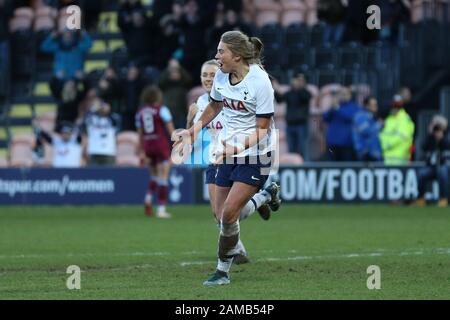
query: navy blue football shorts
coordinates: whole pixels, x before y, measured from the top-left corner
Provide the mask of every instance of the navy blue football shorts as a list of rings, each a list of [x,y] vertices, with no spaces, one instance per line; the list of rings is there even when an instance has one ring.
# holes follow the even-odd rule
[[[268,178],[271,165],[270,153],[269,153],[261,157],[247,157],[238,159],[233,157],[234,163],[226,162],[218,166],[218,170],[216,178],[216,185],[222,187],[231,187],[234,181],[256,186],[263,187]]]
[[[205,183],[208,184],[215,184],[216,182],[216,176],[218,168],[218,165],[209,164],[205,171]]]

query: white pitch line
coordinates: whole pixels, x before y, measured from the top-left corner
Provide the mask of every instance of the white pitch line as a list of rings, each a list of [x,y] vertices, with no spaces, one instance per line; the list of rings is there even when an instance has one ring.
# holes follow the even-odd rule
[[[256,259],[257,262],[264,262],[295,261],[308,260],[331,259],[335,259],[369,257],[392,256],[424,255],[425,254],[450,254],[450,248],[440,248],[427,252],[423,251],[405,251],[397,253],[383,253],[379,252],[365,253],[356,253],[336,255],[328,255],[306,256],[297,256],[280,258],[270,257]],[[210,264],[212,261],[192,261],[188,262],[182,262],[179,264],[183,267],[193,265],[197,265]]]

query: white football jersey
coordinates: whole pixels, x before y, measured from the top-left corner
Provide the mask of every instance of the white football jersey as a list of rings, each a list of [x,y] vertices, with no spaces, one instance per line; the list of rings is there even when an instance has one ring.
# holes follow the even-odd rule
[[[216,153],[220,150],[222,150],[218,147],[222,145],[219,139],[219,134],[221,130],[225,127],[224,111],[223,110],[205,127],[208,129],[209,137],[205,134],[203,137],[204,142],[207,138],[210,142],[208,149],[208,155],[209,163],[213,163],[216,158]],[[209,94],[205,93],[197,99],[196,103],[199,109],[194,117],[193,122],[196,123],[200,118],[209,103]]]
[[[52,137],[53,155],[53,167],[61,168],[68,167],[80,167],[81,165],[82,150],[80,144],[77,140],[77,134],[73,134],[69,141],[66,142],[56,135]]]
[[[267,73],[258,64],[252,64],[247,75],[239,83],[232,85],[230,81],[231,74],[223,73],[220,69],[216,72],[210,96],[212,100],[223,102],[223,110],[226,122],[226,127],[220,132],[219,141],[223,140],[230,144],[235,144],[235,142],[244,143],[245,138],[253,134],[256,130],[256,116],[268,117],[272,117],[274,113],[274,91]],[[271,151],[275,150],[275,142],[272,138],[275,128],[273,118],[270,125],[268,134],[260,143],[260,148],[256,145],[234,156],[239,157],[263,155]]]

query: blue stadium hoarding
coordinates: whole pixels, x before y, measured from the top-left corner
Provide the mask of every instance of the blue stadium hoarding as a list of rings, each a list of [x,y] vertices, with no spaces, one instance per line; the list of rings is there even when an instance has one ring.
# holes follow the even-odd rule
[[[82,205],[109,204],[141,205],[149,179],[148,171],[144,168],[129,168],[115,167],[111,168],[50,169],[39,168],[25,169],[0,169],[0,205],[28,204]],[[399,167],[373,166],[369,167],[356,164],[347,165],[327,164],[293,167],[280,167],[277,175],[270,177],[282,184],[281,197],[284,203],[384,203],[416,199],[418,190],[417,165]],[[182,204],[209,203],[207,186],[205,185],[204,169],[200,167],[176,166],[171,169],[169,180],[169,204]],[[428,200],[436,199],[438,190],[436,182],[425,196]]]
[[[125,168],[116,167],[112,168],[51,169],[43,168],[0,169],[0,204],[7,205],[25,204],[74,205],[115,204],[142,204],[149,177],[148,170],[141,168]],[[178,167],[171,170],[170,179],[169,199],[171,203],[192,203],[192,176],[189,169]]]
[[[308,165],[293,167],[280,167],[277,175],[271,178],[281,183],[281,197],[284,203],[384,203],[413,200],[418,196],[418,180],[417,169],[421,165],[400,166],[396,167],[379,165],[371,166],[355,163],[351,164],[322,163],[315,165]],[[197,190],[195,198],[198,202],[208,203],[209,199],[206,185],[201,188],[205,176],[196,173],[196,182]],[[435,200],[439,192],[437,183],[433,183],[424,197],[428,200]]]

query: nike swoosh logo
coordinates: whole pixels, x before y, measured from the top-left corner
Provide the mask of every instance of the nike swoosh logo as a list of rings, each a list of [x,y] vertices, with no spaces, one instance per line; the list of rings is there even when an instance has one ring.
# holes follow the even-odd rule
[[[252,181],[253,180],[255,180],[259,181],[260,179],[253,176],[251,176]]]

